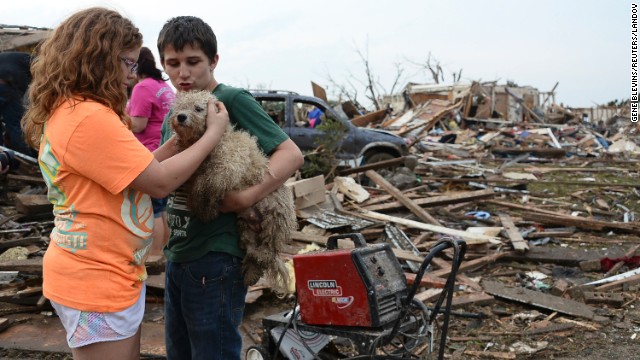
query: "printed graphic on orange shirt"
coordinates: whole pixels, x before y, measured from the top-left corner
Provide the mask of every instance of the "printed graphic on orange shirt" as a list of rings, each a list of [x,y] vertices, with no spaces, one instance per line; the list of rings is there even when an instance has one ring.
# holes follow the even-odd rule
[[[68,249],[72,252],[79,250],[85,250],[87,247],[87,234],[82,231],[72,231],[72,227],[76,226],[76,229],[82,229],[84,225],[76,223],[76,213],[73,208],[73,205],[67,206],[68,197],[55,183],[54,179],[58,176],[60,168],[60,163],[51,150],[50,142],[45,138],[41,146],[39,161],[39,165],[44,179],[48,186],[48,199],[54,206],[54,220],[55,226],[51,233],[51,240],[56,244],[62,248]]]
[[[134,261],[136,265],[142,265],[150,248],[152,241],[151,237],[152,233],[154,220],[153,215],[153,209],[149,195],[143,193],[127,187],[123,192],[124,198],[121,208],[121,218],[125,226],[136,236],[141,239],[141,243],[135,246],[136,250],[134,254]]]

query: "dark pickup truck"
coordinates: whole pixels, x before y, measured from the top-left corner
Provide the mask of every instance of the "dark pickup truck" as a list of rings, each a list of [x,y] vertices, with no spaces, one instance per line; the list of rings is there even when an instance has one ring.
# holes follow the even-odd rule
[[[362,165],[407,155],[408,151],[405,139],[401,137],[386,131],[354,126],[346,116],[337,112],[321,99],[315,97],[303,96],[293,92],[268,90],[249,90],[254,97],[271,117],[289,136],[303,152],[313,151],[318,145],[320,138],[324,136],[323,131],[311,126],[308,120],[308,114],[314,107],[320,110],[324,117],[340,121],[347,130],[340,146],[340,152],[336,154],[336,158],[347,162],[352,166]]]

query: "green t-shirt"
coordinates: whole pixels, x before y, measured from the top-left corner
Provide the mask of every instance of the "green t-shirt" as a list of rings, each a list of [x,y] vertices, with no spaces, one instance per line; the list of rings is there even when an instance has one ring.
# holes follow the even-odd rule
[[[239,245],[239,235],[237,230],[235,213],[228,213],[222,214],[211,222],[204,222],[191,215],[186,205],[186,194],[182,186],[168,197],[167,210],[167,218],[170,231],[170,237],[164,252],[167,259],[173,262],[187,262],[195,260],[212,251],[228,253],[242,258],[244,254]],[[288,137],[282,130],[268,115],[248,91],[220,84],[214,89],[213,94],[224,103],[229,115],[231,123],[238,129],[244,130],[255,136],[258,140],[258,145],[265,154],[269,154]],[[167,116],[162,126],[162,143],[166,142],[172,135]]]

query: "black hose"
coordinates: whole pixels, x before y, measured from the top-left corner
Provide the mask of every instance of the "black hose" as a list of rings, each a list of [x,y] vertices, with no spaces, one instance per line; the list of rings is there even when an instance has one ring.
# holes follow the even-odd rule
[[[455,283],[455,278],[460,265],[466,251],[466,243],[461,240],[455,240],[449,237],[445,237],[433,246],[423,261],[417,273],[414,282],[408,292],[400,315],[387,339],[391,340],[398,332],[402,322],[407,313],[426,270],[431,261],[437,254],[446,249],[451,247],[454,251],[450,273],[443,288],[443,290],[437,300],[430,318],[428,324],[432,324],[440,310],[446,296],[447,299],[446,309],[443,311],[444,316],[440,341],[438,360],[442,360],[444,356],[444,351],[446,343],[446,338]]]

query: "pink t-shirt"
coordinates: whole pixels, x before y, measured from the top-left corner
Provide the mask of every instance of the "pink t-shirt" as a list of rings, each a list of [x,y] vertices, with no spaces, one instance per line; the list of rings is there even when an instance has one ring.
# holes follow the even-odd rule
[[[156,80],[152,78],[145,78],[137,83],[134,87],[131,96],[127,109],[129,116],[136,117],[143,117],[148,119],[146,128],[141,133],[135,133],[136,138],[151,151],[157,149],[160,143],[161,135],[161,127],[165,116],[172,106],[175,99],[175,93],[164,81]]]

